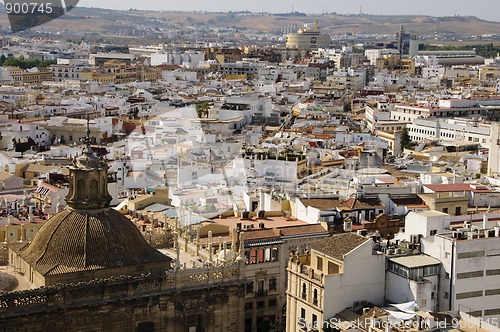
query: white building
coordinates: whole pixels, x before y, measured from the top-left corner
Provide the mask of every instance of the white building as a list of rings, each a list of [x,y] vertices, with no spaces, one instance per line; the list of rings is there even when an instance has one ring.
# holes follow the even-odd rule
[[[427,140],[460,141],[480,144],[484,148],[489,148],[492,141],[490,135],[492,124],[480,122],[476,119],[456,118],[415,118],[413,122],[407,125],[409,135],[411,140],[418,142]]]
[[[205,61],[205,53],[200,51],[189,50],[183,52],[177,51],[165,52],[159,53],[161,52],[151,54],[151,65],[156,66],[166,64],[183,66],[188,67],[198,67],[201,62]]]
[[[500,228],[497,221],[488,221],[488,215],[483,215],[482,221],[474,216],[461,216],[451,217],[447,214],[435,211],[425,211],[417,213],[412,212],[406,217],[404,237],[412,243],[420,246],[421,252],[440,261],[441,263],[437,287],[433,287],[431,299],[428,295],[416,300],[422,304],[422,299],[426,299],[428,305],[435,305],[435,311],[459,310],[467,312],[486,321],[498,320],[500,316],[500,263]]]
[[[383,55],[398,55],[399,51],[396,49],[367,49],[369,50],[365,50],[365,57],[370,61],[370,65],[374,65],[376,64],[376,60],[381,59]]]

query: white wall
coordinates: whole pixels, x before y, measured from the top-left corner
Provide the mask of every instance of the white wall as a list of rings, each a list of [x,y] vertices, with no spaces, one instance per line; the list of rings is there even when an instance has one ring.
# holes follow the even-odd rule
[[[384,304],[385,268],[385,256],[381,254],[379,255],[372,255],[372,240],[366,242],[348,254],[344,256],[344,272],[341,274],[337,274],[325,276],[324,317],[331,317],[348,307],[352,306],[355,301],[367,301],[380,306]]]

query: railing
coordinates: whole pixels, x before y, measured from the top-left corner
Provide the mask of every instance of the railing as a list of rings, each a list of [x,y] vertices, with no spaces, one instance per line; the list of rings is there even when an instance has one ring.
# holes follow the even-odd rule
[[[161,276],[144,276],[138,277],[124,276],[114,277],[107,279],[98,279],[84,283],[56,285],[50,287],[7,293],[0,295],[0,316],[16,315],[37,310],[48,311],[63,307],[77,307],[83,304],[96,303],[107,303],[121,300],[125,298],[133,299],[155,295],[175,293],[184,290],[235,285],[242,284],[239,262],[228,266],[170,271]]]

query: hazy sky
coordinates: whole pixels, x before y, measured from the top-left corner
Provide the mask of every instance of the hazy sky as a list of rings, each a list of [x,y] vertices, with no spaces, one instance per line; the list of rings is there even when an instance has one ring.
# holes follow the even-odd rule
[[[131,9],[175,10],[188,11],[198,10],[207,11],[237,11],[248,10],[254,12],[287,12],[296,11],[307,13],[335,12],[345,14],[351,13],[356,14],[360,12],[360,6],[364,14],[419,14],[435,16],[472,15],[487,20],[500,21],[500,1],[496,0],[419,0],[415,1],[401,0],[345,0],[341,1],[329,0],[298,1],[286,0],[250,0],[246,1],[236,0],[170,0],[166,1],[158,0],[80,0],[80,6],[109,8],[114,9]]]

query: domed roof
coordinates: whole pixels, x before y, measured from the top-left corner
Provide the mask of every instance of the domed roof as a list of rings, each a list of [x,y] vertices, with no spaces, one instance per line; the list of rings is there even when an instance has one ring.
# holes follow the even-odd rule
[[[218,261],[224,262],[228,261],[232,261],[236,255],[235,254],[232,250],[228,249],[224,249],[219,252],[217,257]],[[226,257],[224,259],[224,253]]]
[[[0,272],[0,293],[3,292],[8,292],[13,290],[17,287],[19,283],[15,276],[2,272]]]
[[[19,255],[41,274],[46,275],[53,275],[76,272],[164,262],[169,263],[171,258],[150,247],[137,228],[131,221],[115,210],[109,209],[82,211],[67,209],[56,214],[47,221],[38,231],[31,243],[20,249]]]

